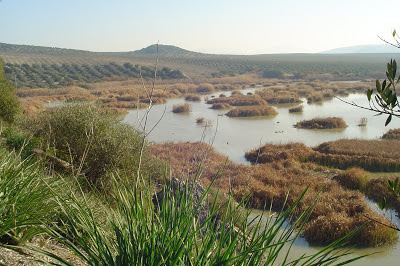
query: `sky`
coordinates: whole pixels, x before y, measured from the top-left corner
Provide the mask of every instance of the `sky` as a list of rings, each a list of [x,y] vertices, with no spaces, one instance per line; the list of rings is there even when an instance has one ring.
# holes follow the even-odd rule
[[[148,0],[144,1],[126,0],[0,0],[0,23],[1,27],[0,42],[14,44],[34,45],[96,51],[134,51],[156,43],[173,45],[192,51],[216,54],[260,54],[283,53],[314,53],[347,46],[384,43],[377,36],[392,41],[391,34],[396,27],[400,31],[400,1],[396,0],[228,0]]]

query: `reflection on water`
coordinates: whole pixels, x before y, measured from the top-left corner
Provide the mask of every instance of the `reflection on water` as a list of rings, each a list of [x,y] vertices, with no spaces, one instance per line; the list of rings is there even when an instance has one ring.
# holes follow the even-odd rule
[[[172,105],[184,103],[185,99],[173,99],[164,104],[154,106],[150,114],[150,127],[158,121],[165,110],[164,116],[156,128],[149,136],[149,140],[156,142],[200,141],[204,138],[205,143],[210,141],[216,151],[229,157],[232,161],[245,163],[244,153],[266,143],[276,143],[301,142],[309,146],[315,146],[323,142],[346,138],[379,139],[389,128],[400,128],[400,119],[394,119],[388,127],[384,127],[386,116],[376,116],[373,112],[354,107],[335,99],[316,104],[303,103],[303,113],[291,113],[287,110],[294,105],[280,105],[274,106],[279,114],[273,117],[255,118],[230,118],[224,115],[228,110],[213,110],[204,102],[204,98],[209,96],[203,96],[202,102],[190,102],[193,111],[188,114],[172,114]],[[347,129],[335,130],[317,130],[297,129],[292,126],[302,120],[331,116],[342,117],[348,125]],[[367,105],[366,95],[356,94],[343,98],[348,101],[353,101],[362,105]],[[125,117],[124,122],[138,126],[138,115],[136,110],[131,110]],[[212,126],[206,128],[195,123],[197,117],[202,117],[212,122]],[[366,128],[357,126],[363,117],[367,117],[368,121]],[[254,89],[247,89],[244,93],[256,91]],[[143,115],[145,110],[140,110],[139,115]],[[219,92],[214,94],[218,98]],[[228,96],[230,94],[223,92]]]

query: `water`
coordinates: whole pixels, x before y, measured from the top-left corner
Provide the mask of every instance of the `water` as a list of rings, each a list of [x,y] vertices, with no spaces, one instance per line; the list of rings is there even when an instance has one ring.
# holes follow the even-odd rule
[[[315,146],[323,142],[347,138],[378,139],[387,131],[392,128],[400,128],[400,119],[393,119],[389,126],[384,127],[386,116],[375,116],[373,112],[348,105],[335,98],[325,102],[308,104],[303,101],[303,113],[289,113],[288,109],[295,105],[280,105],[274,106],[279,114],[273,117],[253,118],[231,118],[224,115],[228,110],[213,110],[204,100],[207,96],[203,96],[201,102],[190,102],[193,111],[188,114],[178,114],[172,113],[172,105],[187,102],[183,99],[173,99],[162,105],[155,105],[149,116],[149,130],[162,117],[161,121],[149,136],[149,140],[155,142],[204,141],[213,145],[216,151],[227,156],[231,160],[235,162],[246,163],[244,156],[245,152],[268,143],[282,144],[292,142],[301,142],[309,146]],[[334,116],[343,118],[348,125],[347,129],[319,130],[297,129],[292,126],[302,120],[312,119],[318,117],[329,117]],[[367,104],[366,94],[354,94],[342,99],[363,105]],[[138,127],[138,114],[136,110],[130,110],[123,121]],[[195,123],[199,116],[211,121],[212,126],[206,128]],[[358,125],[362,117],[368,118],[367,127],[359,127]],[[145,110],[139,110],[139,117],[143,116]],[[254,89],[246,89],[244,93],[256,91]],[[215,93],[217,97],[221,93]]]
[[[216,93],[212,95],[202,96],[202,102],[190,102],[193,111],[188,114],[178,114],[172,113],[172,105],[186,103],[185,99],[171,99],[165,104],[154,106],[150,113],[147,130],[151,129],[155,124],[156,126],[149,136],[149,141],[160,143],[170,141],[176,142],[197,141],[203,141],[212,145],[216,151],[227,156],[230,160],[240,163],[246,163],[244,156],[245,152],[258,147],[266,143],[282,144],[292,142],[301,142],[309,146],[315,146],[323,142],[347,138],[372,139],[378,139],[390,129],[400,128],[400,119],[393,119],[389,126],[384,127],[386,116],[376,116],[373,112],[357,108],[347,104],[335,98],[324,102],[308,104],[303,100],[303,113],[289,113],[288,109],[296,105],[280,105],[274,106],[279,114],[273,117],[255,118],[230,118],[224,115],[228,110],[213,110],[205,103],[204,98],[218,97],[220,93]],[[388,265],[397,265],[400,260],[400,242],[394,245],[386,247],[359,249],[353,250],[357,256],[372,253],[376,254],[353,264],[356,265],[374,265],[381,263]],[[338,130],[317,130],[297,129],[292,126],[300,121],[321,117],[332,117],[330,116],[342,117],[349,127]],[[305,253],[310,254],[315,252],[319,249],[310,245],[301,238],[296,241],[291,253],[294,258],[300,256]],[[132,110],[125,116],[124,121],[139,128],[138,117],[143,117],[145,110]],[[354,94],[341,98],[349,102],[354,102],[360,105],[367,106],[367,99],[365,94]],[[195,123],[199,116],[211,121],[212,127],[205,127]],[[368,118],[367,127],[359,127],[358,125],[362,117]],[[245,89],[243,93],[249,92],[254,93],[255,89]],[[397,220],[393,212],[390,216]],[[369,202],[371,206],[375,207],[375,203]],[[231,94],[223,92],[227,97]],[[254,210],[257,215],[258,210]]]

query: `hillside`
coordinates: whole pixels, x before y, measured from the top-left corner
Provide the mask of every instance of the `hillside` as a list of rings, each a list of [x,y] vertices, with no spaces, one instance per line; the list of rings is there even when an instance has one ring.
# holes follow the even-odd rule
[[[159,69],[165,67],[182,72],[184,76],[191,78],[203,78],[238,75],[252,72],[261,73],[265,71],[276,70],[281,72],[288,77],[295,76],[301,78],[309,78],[321,74],[328,74],[337,79],[351,80],[369,78],[379,78],[384,77],[384,68],[388,60],[395,57],[399,54],[391,53],[345,53],[337,54],[333,53],[319,54],[274,54],[252,55],[220,55],[204,54],[186,50],[175,46],[159,44],[158,48],[159,62]],[[10,68],[24,71],[22,65],[26,64],[30,66],[37,65],[48,68],[52,65],[60,66],[64,64],[87,68],[85,65],[93,66],[106,65],[113,63],[121,66],[126,63],[149,67],[153,67],[157,53],[157,45],[152,45],[136,51],[126,52],[93,52],[80,50],[24,45],[17,45],[0,43],[0,56]],[[9,72],[9,77],[16,78],[13,74]],[[28,81],[33,78],[25,77]]]

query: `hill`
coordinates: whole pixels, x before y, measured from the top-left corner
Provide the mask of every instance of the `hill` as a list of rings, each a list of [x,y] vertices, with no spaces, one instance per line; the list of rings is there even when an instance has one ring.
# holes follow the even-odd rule
[[[157,49],[157,44],[153,44],[145,48],[132,52],[133,54],[138,55],[147,55],[154,56],[157,54],[157,50],[159,55],[168,56],[191,56],[202,55],[201,53],[193,52],[188,50],[182,49],[182,48],[170,45],[163,45],[159,44]]]
[[[382,44],[380,45],[362,45],[345,47],[337,48],[334,49],[321,52],[323,54],[341,54],[362,53],[400,53],[400,49],[395,47],[388,44]]]

